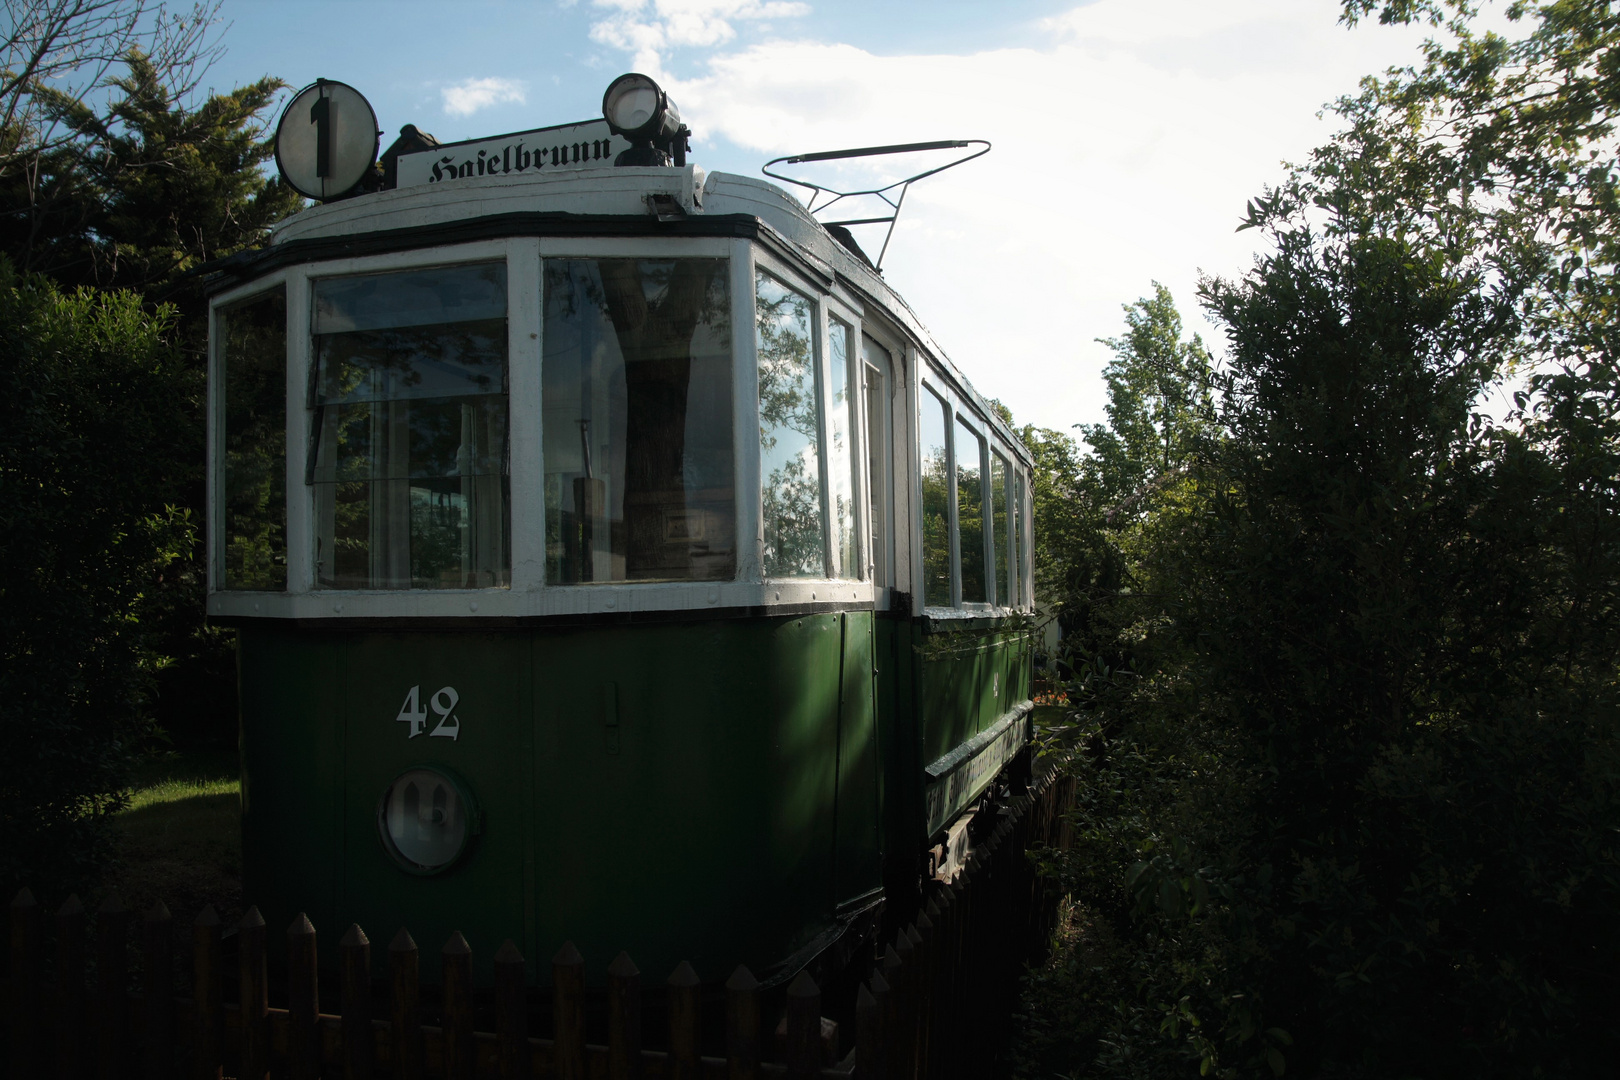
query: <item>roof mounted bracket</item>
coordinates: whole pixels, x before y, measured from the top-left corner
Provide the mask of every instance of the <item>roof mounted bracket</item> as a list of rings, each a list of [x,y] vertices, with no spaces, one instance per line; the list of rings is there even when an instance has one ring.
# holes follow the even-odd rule
[[[654,193],[644,196],[652,214],[661,222],[672,222],[682,220],[687,216],[687,212],[674,195],[663,193]]]
[[[948,140],[858,148],[779,157],[768,162],[761,169],[765,175],[812,191],[807,209],[813,215],[843,199],[869,195],[875,195],[894,209],[891,215],[826,222],[821,224],[842,226],[887,223],[889,227],[874,267],[879,273],[907,192],[912,183],[983,155],[991,150],[991,142],[979,139]],[[964,149],[976,146],[972,152],[945,164],[878,188],[853,191],[839,191],[826,186],[772,172],[771,167],[780,164],[795,164],[943,149]],[[831,196],[817,206],[817,201],[823,195]],[[900,192],[894,197],[889,196],[897,187]]]

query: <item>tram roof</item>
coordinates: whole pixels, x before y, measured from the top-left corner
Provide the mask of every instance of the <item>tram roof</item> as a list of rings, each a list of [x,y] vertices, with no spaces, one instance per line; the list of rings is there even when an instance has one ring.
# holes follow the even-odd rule
[[[420,249],[475,240],[526,235],[592,237],[702,236],[753,239],[826,288],[840,287],[867,305],[876,306],[929,356],[953,386],[1027,463],[1032,458],[1021,440],[955,366],[910,306],[864,259],[855,255],[783,189],[756,178],[686,167],[602,167],[537,174],[488,176],[392,189],[309,207],[275,226],[267,247],[244,252],[210,265],[209,292],[218,292],[291,264]],[[666,212],[655,213],[652,197],[657,195]]]

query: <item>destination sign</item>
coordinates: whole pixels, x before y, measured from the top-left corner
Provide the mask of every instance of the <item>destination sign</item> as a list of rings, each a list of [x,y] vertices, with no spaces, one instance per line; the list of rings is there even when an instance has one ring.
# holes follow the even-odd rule
[[[628,140],[612,133],[604,119],[534,129],[490,138],[449,144],[398,157],[397,186],[403,187],[485,176],[523,175],[569,169],[611,166],[616,156],[631,146]]]

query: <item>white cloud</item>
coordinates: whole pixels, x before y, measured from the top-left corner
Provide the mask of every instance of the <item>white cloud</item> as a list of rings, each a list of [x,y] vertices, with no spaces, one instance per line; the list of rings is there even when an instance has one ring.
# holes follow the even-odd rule
[[[735,39],[735,22],[795,18],[809,14],[810,5],[794,0],[593,0],[593,6],[613,14],[592,24],[591,37],[596,42],[633,53],[635,66],[646,74],[662,74],[662,55],[673,47],[715,47]]]
[[[1246,200],[1283,175],[1282,159],[1301,160],[1333,130],[1318,114],[1325,101],[1354,90],[1359,77],[1414,58],[1422,30],[1367,25],[1351,31],[1337,25],[1337,0],[1099,0],[1044,23],[1040,47],[991,50],[964,55],[878,55],[844,43],[774,40],[713,55],[698,78],[661,76],[700,139],[718,135],[764,158],[792,152],[957,137],[990,138],[996,149],[981,160],[920,183],[909,195],[884,270],[978,388],[1007,402],[1018,418],[1056,427],[1102,419],[1103,389],[1097,374],[1110,355],[1094,338],[1120,335],[1123,305],[1150,292],[1153,279],[1170,285],[1191,328],[1210,333],[1197,314],[1195,293],[1200,271],[1229,276],[1245,270],[1261,238],[1236,231]],[[620,45],[658,62],[676,38],[639,0],[614,0],[648,29]],[[867,158],[835,168],[850,185],[874,182],[889,164]],[[692,4],[724,23],[721,2]]]
[[[441,89],[444,111],[453,116],[468,116],[487,107],[509,103],[526,104],[526,86],[517,80],[496,77],[468,78],[461,83]]]

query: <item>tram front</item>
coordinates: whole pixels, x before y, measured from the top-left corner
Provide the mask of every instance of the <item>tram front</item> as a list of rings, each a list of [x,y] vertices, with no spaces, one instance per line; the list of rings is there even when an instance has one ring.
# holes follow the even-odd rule
[[[395,185],[310,207],[281,225],[266,249],[236,260],[215,278],[210,363],[210,619],[239,633],[245,896],[277,927],[305,910],[323,931],[358,922],[375,936],[408,927],[430,957],[453,930],[463,930],[486,965],[502,939],[514,939],[537,973],[565,940],[577,943],[596,977],[621,948],[651,973],[688,959],[709,979],[745,962],[763,977],[790,971],[870,919],[881,894],[879,758],[873,692],[871,552],[855,533],[855,505],[864,492],[852,402],[860,312],[828,271],[826,233],[775,187],[682,164],[614,165],[639,143],[553,128],[458,146],[425,145],[387,161]]]

